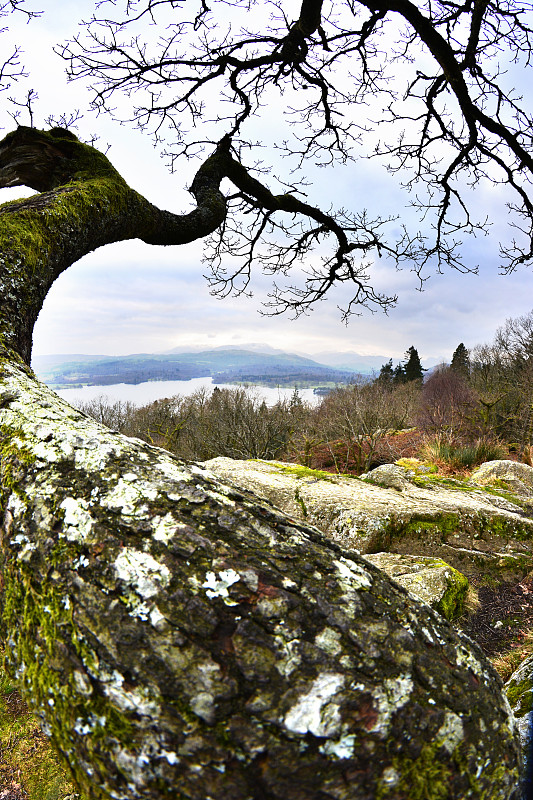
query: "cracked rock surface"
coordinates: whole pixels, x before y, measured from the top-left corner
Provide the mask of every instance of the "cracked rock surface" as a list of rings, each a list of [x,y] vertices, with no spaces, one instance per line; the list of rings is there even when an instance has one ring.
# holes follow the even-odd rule
[[[500,580],[518,580],[533,567],[532,539],[533,524],[529,505],[501,480],[496,487],[473,482],[466,483],[429,476],[417,476],[404,467],[389,465],[376,468],[361,479],[325,473],[286,463],[270,461],[238,461],[226,458],[217,458],[203,463],[213,474],[266,499],[294,518],[315,525],[337,543],[364,554],[387,552],[440,558],[471,579],[490,573]],[[533,476],[533,468],[526,468]]]

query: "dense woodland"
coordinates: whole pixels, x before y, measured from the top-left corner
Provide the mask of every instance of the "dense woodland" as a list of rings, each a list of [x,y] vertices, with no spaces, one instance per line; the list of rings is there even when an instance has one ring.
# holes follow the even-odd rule
[[[206,460],[214,457],[284,459],[315,468],[359,474],[379,464],[415,456],[457,472],[493,458],[516,458],[531,464],[533,452],[533,310],[528,315],[507,321],[496,333],[493,342],[468,349],[460,342],[449,364],[442,364],[425,377],[417,349],[411,345],[403,362],[393,366],[392,360],[383,365],[378,375],[336,388],[314,407],[304,402],[295,388],[292,397],[268,407],[254,387],[202,389],[187,397],[179,395],[140,407],[124,401],[110,402],[104,396],[81,405],[83,411],[112,428],[165,448],[185,459]]]

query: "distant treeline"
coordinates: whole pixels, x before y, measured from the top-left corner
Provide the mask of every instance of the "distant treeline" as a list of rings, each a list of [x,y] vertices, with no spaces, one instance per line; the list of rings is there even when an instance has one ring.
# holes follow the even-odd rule
[[[163,356],[149,356],[145,355],[110,358],[104,360],[78,363],[65,363],[41,373],[42,378],[48,383],[57,387],[76,385],[108,385],[118,383],[137,384],[142,382],[158,380],[174,380],[185,381],[195,378],[212,377],[215,383],[260,383],[273,386],[290,386],[295,384],[325,382],[346,383],[353,377],[353,373],[346,370],[340,370],[318,364],[310,359],[288,354],[273,355],[236,350],[220,351],[215,350],[198,353],[188,353]]]
[[[296,388],[291,397],[268,407],[254,388],[200,390],[189,396],[177,396],[138,407],[126,402],[111,402],[102,397],[82,405],[82,410],[113,428],[166,448],[187,460],[205,460],[218,456],[293,460],[311,467],[358,474],[378,464],[414,455],[435,461],[443,461],[460,470],[482,460],[507,456],[531,462],[533,427],[533,312],[511,321],[497,331],[493,343],[476,346],[470,351],[460,342],[449,364],[438,366],[425,381],[416,349],[411,346],[400,369],[387,362],[375,378],[334,389],[313,407],[303,402]],[[397,433],[409,429],[409,436]]]

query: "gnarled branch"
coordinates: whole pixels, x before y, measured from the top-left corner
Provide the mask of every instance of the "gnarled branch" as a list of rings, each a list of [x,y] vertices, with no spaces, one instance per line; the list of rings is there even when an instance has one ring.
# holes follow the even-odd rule
[[[74,409],[37,381],[20,356],[29,360],[32,323],[54,277],[90,248],[133,236],[160,243],[188,241],[193,233],[215,227],[226,212],[219,181],[226,174],[268,210],[273,205],[303,211],[297,200],[277,198],[242,174],[225,141],[198,171],[193,188],[199,206],[189,215],[166,215],[130,189],[106,158],[61,128],[45,132],[20,128],[0,143],[0,180],[5,186],[25,182],[43,193],[0,207],[0,627],[6,643],[6,665],[71,771],[79,789],[91,800],[161,800],[168,798],[243,800],[356,800],[410,796],[412,785],[437,785],[454,797],[520,799],[521,756],[512,718],[497,675],[477,647],[425,605],[415,600],[362,558],[256,499],[220,482],[199,466],[183,464],[163,450],[112,432]]]

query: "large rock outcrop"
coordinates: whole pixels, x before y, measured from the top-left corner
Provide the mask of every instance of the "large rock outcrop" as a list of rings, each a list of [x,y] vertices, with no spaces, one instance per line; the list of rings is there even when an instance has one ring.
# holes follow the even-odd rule
[[[360,479],[311,470],[294,464],[269,461],[239,461],[216,457],[203,465],[216,475],[269,500],[294,518],[313,524],[341,545],[365,554],[387,552],[438,557],[469,577],[490,575],[499,580],[513,580],[521,577],[533,567],[533,521],[522,499],[503,486],[494,487],[419,474],[398,465],[379,467]]]
[[[484,463],[472,473],[471,480],[477,484],[490,486],[512,492],[522,499],[533,503],[533,468],[526,464],[509,460],[497,460]]]
[[[426,797],[519,800],[521,772],[520,750],[512,716],[498,677],[477,647],[425,604],[418,602],[381,571],[312,528],[297,523],[250,495],[215,479],[204,469],[184,465],[166,452],[109,431],[73,409],[37,381],[20,363],[0,359],[0,462],[4,511],[0,552],[3,579],[2,622],[7,638],[6,664],[72,770],[78,786],[94,800],[155,800],[178,796],[185,799],[268,800],[422,800]]]

